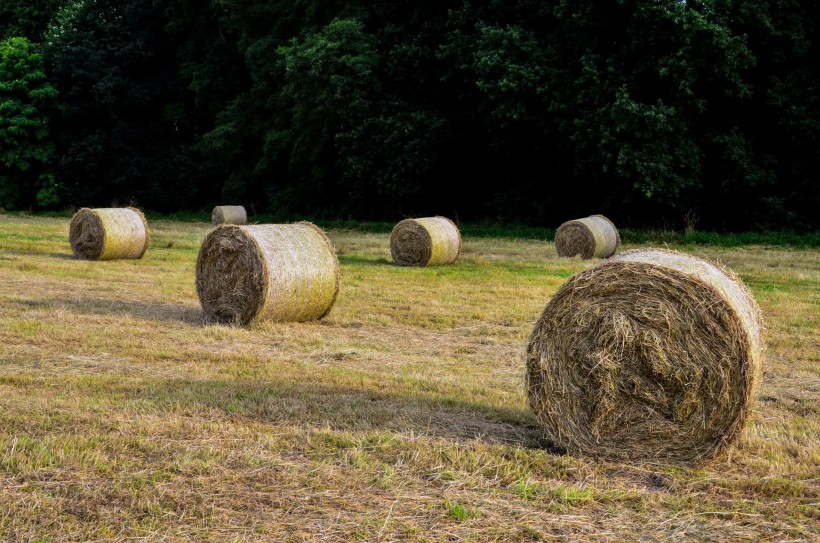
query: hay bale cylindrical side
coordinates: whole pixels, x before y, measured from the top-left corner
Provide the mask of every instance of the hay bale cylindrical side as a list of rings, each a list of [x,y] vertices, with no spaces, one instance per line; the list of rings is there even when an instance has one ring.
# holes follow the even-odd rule
[[[217,226],[224,224],[244,225],[247,224],[247,213],[244,207],[240,205],[227,205],[225,206],[216,206],[212,212],[212,225]]]
[[[403,266],[423,266],[452,264],[458,257],[461,247],[461,236],[457,226],[450,220],[444,217],[437,216],[424,218],[407,219],[396,224],[392,231],[390,239],[390,248],[392,257],[395,264]]]
[[[611,459],[691,464],[714,456],[737,438],[747,418],[763,359],[762,322],[757,304],[741,280],[731,272],[693,256],[663,250],[630,251],[573,276],[553,296],[534,327],[527,350],[526,369],[529,403],[548,438],[575,454]]]
[[[334,247],[323,231],[311,223],[302,222],[293,224],[269,224],[245,226],[231,225],[220,226],[207,235],[199,251],[196,267],[196,288],[207,321],[245,325],[258,320],[289,321],[304,321],[320,319],[330,311],[338,295],[340,280],[340,269]]]
[[[594,215],[585,218],[568,221],[560,225],[556,232],[555,239],[555,245],[558,255],[562,257],[572,257],[578,255],[583,259],[595,258],[607,258],[613,255],[620,241],[619,235],[616,227],[610,220],[602,215]]]
[[[130,208],[82,208],[72,218],[69,229],[69,240],[75,257],[90,260],[139,259],[144,255],[150,243],[150,230],[146,219],[140,209]]]

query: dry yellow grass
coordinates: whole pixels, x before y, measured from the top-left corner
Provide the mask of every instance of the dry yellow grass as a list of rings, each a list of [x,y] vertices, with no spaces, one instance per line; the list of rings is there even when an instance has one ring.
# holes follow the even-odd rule
[[[593,215],[588,217],[572,220],[562,223],[556,231],[554,242],[557,254],[562,257],[579,257],[583,259],[596,258],[608,258],[614,254],[620,242],[620,238],[617,228],[609,219],[602,215]]]
[[[207,235],[201,246],[196,262],[196,285],[204,316],[208,323],[247,324],[256,320],[268,320],[301,322],[320,319],[330,311],[337,297],[340,283],[340,270],[335,248],[322,230],[308,221],[292,224],[267,224],[246,226],[222,225]]]
[[[99,208],[95,209],[83,208],[78,211],[71,220],[69,228],[69,240],[75,257],[90,260],[135,259],[142,258],[150,243],[150,230],[147,222],[141,211],[135,208]]]
[[[573,276],[552,297],[535,325],[527,351],[528,400],[546,435],[574,454],[616,461],[631,460],[694,465],[719,454],[740,435],[751,408],[764,357],[763,322],[753,295],[730,270],[682,252],[659,249],[630,250]]]
[[[244,207],[240,205],[227,205],[223,206],[217,206],[213,209],[211,219],[213,225],[216,226],[223,224],[227,224],[244,225],[248,223],[247,218],[247,213]]]
[[[401,268],[390,265],[388,235],[330,231],[343,271],[342,289],[333,311],[321,322],[303,324],[262,322],[246,328],[204,324],[194,285],[194,261],[209,225],[152,221],[152,251],[139,261],[86,262],[73,259],[66,245],[68,220],[0,215],[0,541],[150,540],[275,541],[816,541],[820,536],[820,310],[819,252],[754,247],[689,251],[732,267],[755,293],[769,329],[765,371],[750,421],[728,458],[694,469],[596,462],[553,453],[543,441],[527,406],[523,385],[524,351],[532,326],[552,293],[572,274],[592,264],[558,259],[551,242],[466,238],[459,262],[447,268]]]
[[[450,219],[441,216],[429,217],[403,220],[396,224],[391,233],[390,240],[390,251],[395,264],[403,266],[415,266],[448,265],[454,263],[460,253],[461,243],[461,236],[457,226]]]

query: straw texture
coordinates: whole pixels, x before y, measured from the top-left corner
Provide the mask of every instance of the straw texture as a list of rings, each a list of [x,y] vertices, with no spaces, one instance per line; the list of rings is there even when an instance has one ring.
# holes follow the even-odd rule
[[[460,252],[461,244],[460,232],[455,224],[445,217],[436,216],[424,218],[407,219],[397,223],[391,234],[390,241],[390,248],[392,257],[395,264],[403,266],[422,266],[452,264],[457,258]]]
[[[747,418],[763,360],[762,322],[757,304],[741,280],[730,271],[691,256],[664,250],[630,251],[573,276],[555,294],[534,327],[527,350],[527,381],[529,402],[548,438],[575,454],[612,459],[692,464],[714,456],[737,438]]]
[[[69,229],[69,240],[75,257],[90,260],[138,259],[143,256],[150,243],[150,232],[147,221],[141,211],[135,208],[100,208],[94,209],[82,208],[72,218]]]
[[[340,270],[334,247],[323,231],[311,223],[301,222],[293,224],[271,224],[246,226],[226,225],[220,226],[207,235],[199,251],[196,268],[196,288],[206,319],[210,321],[245,325],[258,320],[291,321],[304,321],[320,319],[330,311],[338,295],[340,280]]]
[[[559,226],[555,238],[555,245],[558,255],[562,257],[572,257],[578,255],[583,259],[596,258],[607,258],[613,255],[620,241],[618,232],[614,224],[607,218],[602,215],[595,215],[584,218],[568,221]]]
[[[233,205],[229,206],[216,206],[212,212],[212,224],[216,226],[223,224],[228,224],[243,225],[247,224],[247,214],[244,207],[240,205]]]

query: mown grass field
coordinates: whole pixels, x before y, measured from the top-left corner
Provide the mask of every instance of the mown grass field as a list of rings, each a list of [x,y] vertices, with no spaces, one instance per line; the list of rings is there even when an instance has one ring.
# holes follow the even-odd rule
[[[598,462],[559,454],[542,439],[525,401],[523,355],[531,328],[552,293],[571,275],[593,263],[558,259],[551,241],[465,236],[463,253],[455,267],[400,269],[389,264],[388,234],[335,229],[328,232],[338,250],[343,276],[339,301],[325,320],[306,324],[261,323],[247,329],[203,324],[194,286],[194,262],[208,224],[153,221],[151,249],[140,261],[85,262],[71,258],[67,219],[0,215],[0,540],[7,541],[625,541],[817,541],[820,537],[820,251],[814,249],[696,246],[672,247],[720,261],[735,270],[751,288],[763,310],[768,330],[766,368],[751,420],[731,453],[707,465],[692,468]]]

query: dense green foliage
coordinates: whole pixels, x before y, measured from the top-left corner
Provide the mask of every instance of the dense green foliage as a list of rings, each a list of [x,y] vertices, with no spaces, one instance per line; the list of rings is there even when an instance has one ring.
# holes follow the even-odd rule
[[[3,36],[11,32],[42,41],[49,80],[59,92],[60,114],[47,140],[56,147],[60,205],[101,205],[132,202],[159,211],[206,208],[215,203],[243,203],[252,211],[287,218],[302,216],[393,220],[405,215],[440,213],[456,218],[502,220],[552,226],[576,216],[602,211],[620,224],[640,226],[815,230],[820,199],[820,75],[817,64],[820,16],[816,3],[791,0],[634,1],[562,0],[403,2],[261,2],[254,0],[67,0],[60,2],[2,2]]]
[[[164,24],[151,1],[86,0],[69,4],[59,12],[46,35],[48,45],[46,57],[51,80],[61,93],[62,115],[52,131],[60,159],[60,181],[69,203],[141,203],[159,210],[169,210],[196,204],[199,191],[195,176],[195,162],[191,154],[191,140],[184,120],[187,92],[177,69],[175,51],[165,33]]]
[[[35,42],[39,42],[50,22],[61,6],[67,2],[63,0],[0,0],[0,40],[12,37],[24,37]]]
[[[0,172],[0,207],[32,207],[35,203],[46,206],[58,203],[57,188],[51,168],[55,148],[49,139],[49,111],[57,95],[56,89],[46,80],[42,59],[36,48],[26,38],[18,37],[0,41],[0,164],[3,168]]]

